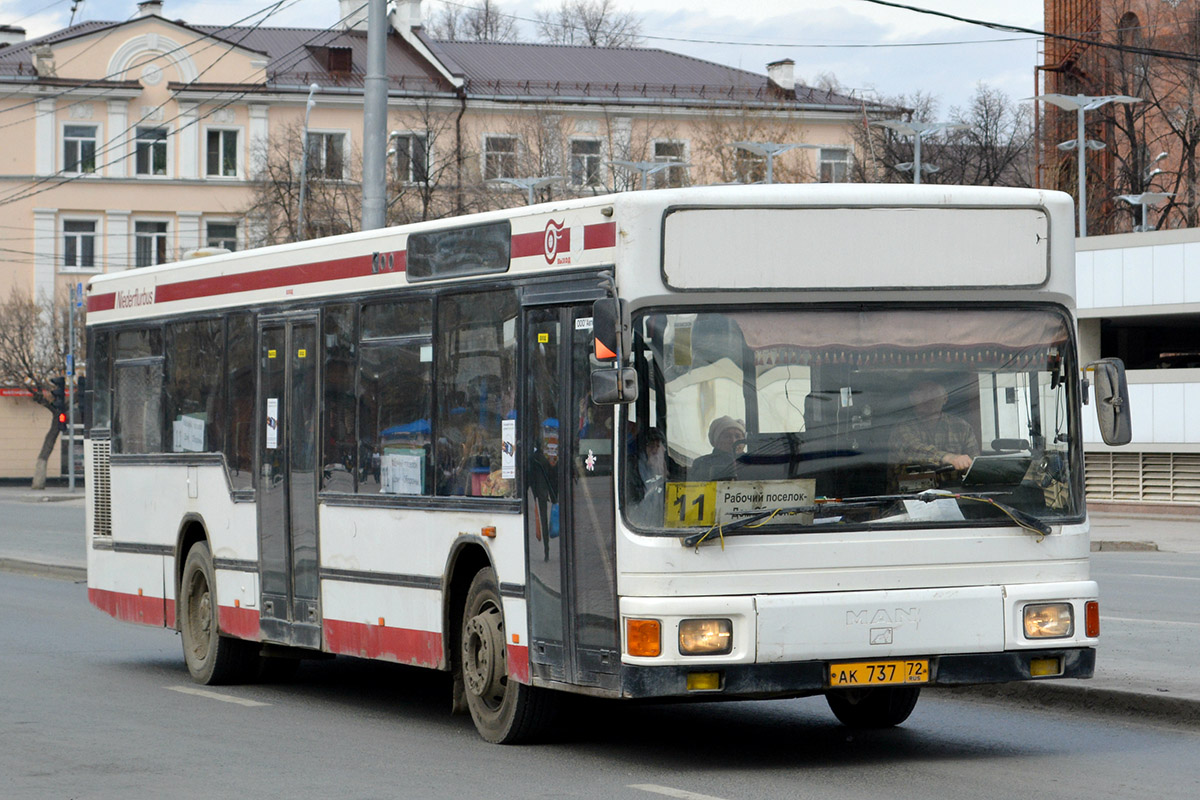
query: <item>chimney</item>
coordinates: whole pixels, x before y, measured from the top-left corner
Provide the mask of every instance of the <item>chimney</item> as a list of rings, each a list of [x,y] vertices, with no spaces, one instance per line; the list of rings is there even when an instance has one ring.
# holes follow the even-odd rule
[[[769,81],[779,88],[790,93],[795,90],[794,61],[790,59],[784,59],[778,61],[772,62],[767,65],[768,77]]]
[[[26,32],[24,28],[18,26],[8,25],[0,25],[0,47],[6,46],[23,42],[26,38]]]
[[[421,0],[394,0],[390,5],[389,14],[392,27],[398,31],[407,31],[414,28],[423,26],[423,18],[421,4]]]
[[[368,9],[365,0],[339,0],[339,26],[345,30],[359,30],[366,31],[367,13]]]
[[[142,0],[138,5],[138,17],[146,17],[154,15],[162,17],[163,0]]]

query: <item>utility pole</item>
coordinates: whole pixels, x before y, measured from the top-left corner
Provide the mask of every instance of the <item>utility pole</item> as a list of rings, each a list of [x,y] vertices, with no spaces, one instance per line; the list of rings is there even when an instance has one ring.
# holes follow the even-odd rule
[[[385,0],[369,0],[367,16],[367,67],[364,83],[362,206],[361,230],[379,229],[385,226],[386,212],[387,89],[386,62],[387,22]]]

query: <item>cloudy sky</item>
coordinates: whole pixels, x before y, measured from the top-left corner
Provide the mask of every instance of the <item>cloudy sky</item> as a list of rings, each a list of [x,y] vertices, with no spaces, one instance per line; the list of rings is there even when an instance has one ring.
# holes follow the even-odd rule
[[[784,58],[795,60],[798,79],[814,84],[822,73],[832,73],[843,87],[886,96],[923,90],[940,98],[942,111],[967,102],[979,81],[1001,89],[1015,99],[1033,94],[1034,66],[1040,62],[1040,39],[1026,35],[1002,33],[907,10],[887,8],[862,0],[617,0],[619,8],[636,8],[643,18],[646,44],[761,73],[768,62]],[[0,23],[23,26],[32,38],[66,25],[77,2],[76,20],[123,20],[136,13],[137,0],[0,0]],[[1041,30],[1043,23],[1043,0],[909,0],[909,5]],[[164,17],[196,23],[232,22],[260,8],[270,8],[272,0],[164,0]],[[273,26],[326,27],[339,19],[338,0],[282,0],[282,9],[264,24]],[[557,7],[559,0],[497,0],[497,5],[526,28],[537,10]],[[425,0],[426,15],[436,3]]]

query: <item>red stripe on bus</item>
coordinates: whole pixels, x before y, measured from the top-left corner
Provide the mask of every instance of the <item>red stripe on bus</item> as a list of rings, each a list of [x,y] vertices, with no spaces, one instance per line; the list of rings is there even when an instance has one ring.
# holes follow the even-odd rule
[[[616,243],[616,222],[607,222],[584,226],[584,249],[592,249],[614,247]]]
[[[160,285],[156,287],[155,302],[160,303],[218,295],[260,290],[366,276],[372,274],[372,256],[359,256],[350,258],[304,264]]]
[[[514,644],[507,644],[507,664],[508,674],[516,681],[523,684],[531,684],[531,679],[528,652],[528,647]]]
[[[87,311],[91,312],[112,310],[115,306],[116,297],[116,293],[107,293],[105,294],[89,295],[87,299]]]
[[[166,627],[166,601],[162,598],[117,592],[93,588],[88,588],[89,603],[119,620],[163,627]]]
[[[431,632],[366,624],[326,618],[323,623],[326,649],[333,653],[366,658],[385,659],[404,664],[437,668],[442,666],[443,648],[441,634]]]
[[[545,232],[533,232],[535,233],[514,234],[512,238],[510,258],[518,258],[536,256],[545,256]]]
[[[260,629],[260,615],[258,610],[231,606],[219,606],[219,627],[221,632],[244,639],[255,640],[260,640],[262,637]]]

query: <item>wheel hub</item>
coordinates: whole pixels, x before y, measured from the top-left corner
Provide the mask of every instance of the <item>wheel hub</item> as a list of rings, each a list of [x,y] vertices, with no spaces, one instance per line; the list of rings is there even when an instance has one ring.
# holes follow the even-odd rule
[[[498,692],[503,693],[502,680],[504,676],[504,643],[500,612],[493,610],[485,610],[468,620],[465,626],[463,640],[463,676],[466,689],[474,696],[485,699],[491,698]]]

